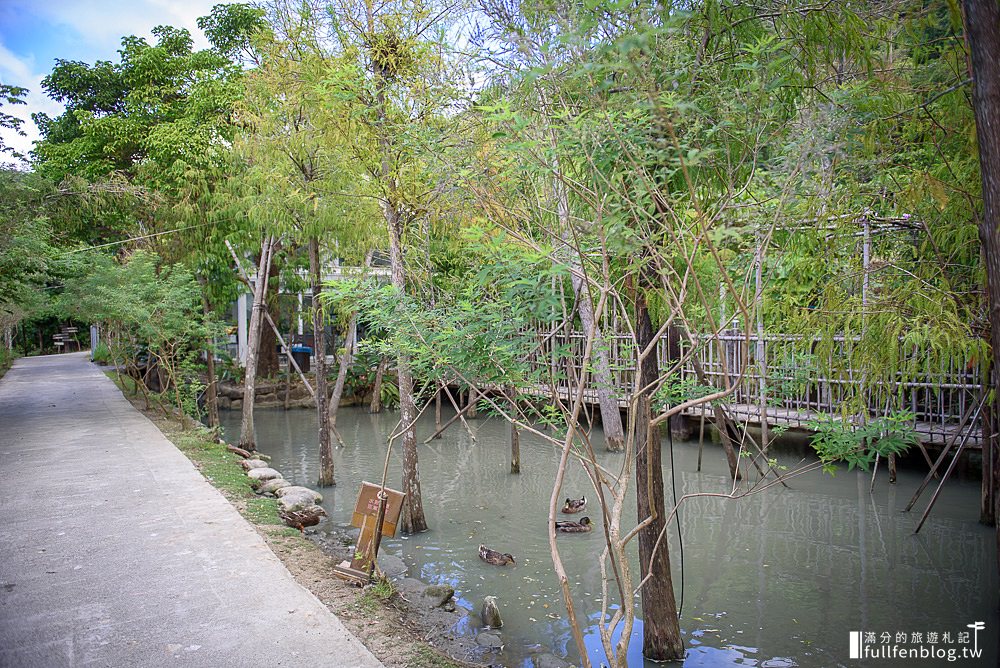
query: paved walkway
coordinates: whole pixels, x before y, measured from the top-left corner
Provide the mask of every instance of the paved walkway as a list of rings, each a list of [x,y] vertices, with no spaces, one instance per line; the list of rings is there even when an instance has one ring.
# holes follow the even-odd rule
[[[20,359],[0,382],[0,667],[114,666],[378,667],[382,664],[310,592],[299,586],[257,533],[146,418],[135,410],[84,353]]]

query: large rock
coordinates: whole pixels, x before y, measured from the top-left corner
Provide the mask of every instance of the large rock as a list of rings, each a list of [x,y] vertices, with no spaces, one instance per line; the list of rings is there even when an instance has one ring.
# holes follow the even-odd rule
[[[321,494],[308,488],[301,486],[294,485],[282,488],[274,492],[280,498],[295,496],[308,496],[311,500],[312,503],[318,504],[322,502],[323,498]]]
[[[532,656],[532,658],[535,668],[572,668],[572,665],[550,653],[543,653]]]
[[[312,402],[312,395],[306,387],[300,384],[292,386],[289,395],[291,399],[296,400],[306,399]]]
[[[427,584],[415,578],[409,577],[404,577],[394,582],[395,589],[405,598],[409,600],[416,600],[422,593]]]
[[[218,394],[231,400],[238,399],[242,399],[244,391],[242,386],[224,382],[219,384],[218,385]]]
[[[501,637],[497,634],[493,632],[484,632],[476,635],[476,643],[481,646],[493,650],[501,651],[504,645]]]
[[[241,462],[241,464],[244,470],[247,471],[254,469],[263,468],[268,468],[269,464],[265,461],[261,459],[253,458],[255,459],[246,459]]]
[[[407,567],[404,561],[396,555],[383,554],[378,557],[378,564],[380,569],[386,576],[393,577],[401,575],[406,572]]]
[[[253,468],[247,471],[247,476],[253,480],[261,482],[283,477],[279,471],[269,467],[263,467],[261,468]]]
[[[279,497],[279,504],[281,508],[287,511],[298,510],[322,502],[322,495],[310,489],[298,486],[281,487],[275,491],[275,495]]]
[[[455,593],[453,587],[446,585],[430,585],[425,588],[422,593],[422,601],[428,608],[432,609],[440,607],[445,607],[452,599]]]
[[[276,491],[285,487],[291,486],[291,483],[284,479],[280,478],[275,478],[262,483],[257,489],[258,494],[269,494],[274,495]]]
[[[494,596],[486,596],[481,609],[480,617],[482,622],[485,627],[493,629],[498,629],[502,627],[503,622]]]

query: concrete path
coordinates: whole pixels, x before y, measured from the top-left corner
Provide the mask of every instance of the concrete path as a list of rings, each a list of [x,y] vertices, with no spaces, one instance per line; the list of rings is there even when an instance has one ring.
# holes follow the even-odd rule
[[[0,667],[111,666],[377,667],[382,664],[312,594],[298,584],[257,533],[146,418],[135,410],[84,353],[20,359],[0,382]]]

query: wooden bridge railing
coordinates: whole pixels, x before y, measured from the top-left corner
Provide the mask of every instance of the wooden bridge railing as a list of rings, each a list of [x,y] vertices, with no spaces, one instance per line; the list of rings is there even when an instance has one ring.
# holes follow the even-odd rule
[[[926,369],[927,352],[900,342],[899,366],[918,370],[910,374],[896,373],[892,377],[873,380],[862,377],[862,372],[849,367],[851,348],[858,340],[840,336],[823,346],[818,338],[808,342],[800,336],[764,335],[763,347],[766,374],[764,386],[767,423],[804,427],[820,414],[841,414],[846,405],[867,404],[869,417],[877,417],[892,411],[908,411],[914,415],[913,426],[925,443],[944,443],[956,430],[963,417],[978,403],[984,385],[979,365],[966,360],[946,359],[933,369]],[[756,335],[728,330],[712,340],[702,336],[694,354],[710,384],[720,389],[734,383],[737,387],[726,403],[733,416],[754,422],[760,421],[760,370]],[[539,346],[529,359],[532,366],[578,380],[587,336],[582,331],[536,329]],[[604,342],[610,357],[613,387],[623,407],[634,385],[635,355],[630,335],[604,334]],[[980,446],[981,419],[967,426],[970,447]],[[680,370],[680,379],[698,383],[693,364],[689,361]],[[660,369],[669,369],[666,338],[659,342]],[[589,399],[596,398],[597,390],[592,377],[584,394]],[[576,382],[572,380],[559,389],[568,397]],[[692,415],[702,415],[702,406],[687,411]],[[863,391],[865,401],[858,399]]]

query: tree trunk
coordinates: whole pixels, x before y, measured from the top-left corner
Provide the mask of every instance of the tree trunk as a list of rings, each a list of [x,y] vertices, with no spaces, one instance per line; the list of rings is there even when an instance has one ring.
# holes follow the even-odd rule
[[[254,297],[249,327],[244,380],[244,389],[240,440],[238,446],[243,449],[252,452],[256,451],[254,424],[254,405],[258,355],[260,344],[263,319],[262,312],[265,307],[265,300],[267,289],[267,281],[263,277],[268,276],[274,239],[268,235],[263,241],[257,280],[254,290]]]
[[[981,423],[982,435],[982,465],[981,488],[981,513],[980,522],[988,526],[994,525],[996,521],[994,497],[996,488],[995,477],[998,472],[993,450],[988,445],[987,434],[993,433],[996,428],[993,416],[992,406],[984,405],[982,413]]]
[[[424,531],[428,529],[423,510],[418,468],[418,460],[414,422],[417,415],[413,391],[413,380],[410,372],[408,355],[401,351],[398,355],[397,368],[401,417],[403,460],[403,491],[407,496],[400,524],[403,532],[412,533]],[[393,202],[386,202],[385,211],[390,240],[390,257],[393,286],[403,294],[405,291],[405,274],[402,241],[402,224]]]
[[[994,393],[994,399],[989,412],[995,424],[1000,416],[1000,365],[995,363],[1000,350],[1000,4],[995,0],[964,0],[967,41],[969,45],[973,79],[973,105],[976,123],[982,183],[983,214],[978,223],[978,228],[986,274],[989,303],[990,340],[994,362],[990,379]],[[984,430],[984,459],[995,466],[1000,454],[1000,440],[995,432]],[[1000,480],[992,475],[993,493],[994,520],[1000,501],[997,485]],[[997,527],[997,566],[1000,571],[1000,523]],[[984,427],[989,423],[984,419],[981,423]]]
[[[597,385],[597,390],[606,449],[610,451],[620,451],[624,449],[624,432],[619,405],[611,370],[609,351],[599,325],[595,323],[594,307],[590,292],[584,284],[583,278],[575,273],[571,273],[574,290],[578,296],[579,312],[584,331],[588,335],[592,328],[595,332],[593,348],[593,382]]]
[[[595,333],[593,345],[593,379],[597,386],[602,425],[607,451],[620,451],[624,449],[624,432],[620,411],[610,370],[609,354],[599,326],[595,326],[595,317],[594,308],[589,289],[582,275],[582,263],[579,249],[573,246],[572,222],[567,188],[563,181],[558,159],[554,159],[552,166],[554,174],[553,191],[556,200],[558,217],[562,231],[562,239],[576,255],[571,274],[574,293],[578,295],[579,311],[584,330],[588,336],[592,329]],[[543,90],[538,88],[540,106],[545,112],[549,106]],[[556,149],[557,143],[554,131],[549,127],[549,132],[552,148]]]
[[[638,399],[635,421],[637,511],[639,523],[650,517],[654,519],[638,534],[639,544],[640,576],[643,580],[650,576],[641,589],[641,602],[643,618],[643,655],[648,659],[656,661],[670,661],[683,660],[685,651],[680,633],[679,623],[671,576],[668,542],[665,538],[653,552],[658,539],[665,526],[665,510],[659,429],[650,425],[652,416],[651,395],[647,389]],[[645,299],[638,290],[636,297],[637,349],[642,350],[652,342],[654,333]],[[647,387],[659,377],[658,362],[655,351],[644,359],[640,367],[640,386]]]
[[[275,332],[265,323],[262,326],[258,357],[258,375],[263,378],[274,378],[278,376],[280,367],[279,363],[278,340]],[[271,314],[273,319],[277,322],[280,309],[280,304],[278,298],[279,291],[276,285],[274,290],[268,290],[264,308]],[[269,285],[277,280],[277,272],[272,251],[271,263],[267,275],[267,280]]]
[[[371,399],[369,412],[374,413],[380,413],[382,409],[381,396],[381,392],[385,370],[387,362],[385,358],[381,358],[378,365],[374,382],[372,399]]]
[[[207,374],[206,405],[208,424],[210,428],[215,429],[219,427],[218,398],[214,356],[215,352],[215,342],[213,337],[210,333],[206,340],[206,370]],[[206,294],[207,286],[207,281],[202,275],[197,278],[200,283],[203,312],[207,321],[211,315],[211,308]]]
[[[290,394],[293,370],[292,358],[290,342],[294,341],[295,333],[294,328],[288,334],[287,341],[290,345],[285,349],[287,360],[285,378],[285,384],[283,406],[284,410],[289,410],[290,404]]]
[[[328,398],[326,372],[326,361],[325,328],[322,316],[320,299],[322,287],[321,267],[318,238],[310,237],[308,244],[309,260],[312,288],[312,317],[314,333],[315,370],[316,388],[316,404],[318,423],[320,470],[318,486],[330,486],[334,484],[334,468],[327,402]]]
[[[344,351],[339,360],[338,374],[328,408],[329,424],[335,427],[336,419],[346,382],[346,376],[353,362],[353,355],[357,332],[357,314],[353,314],[349,321],[345,338]]]

